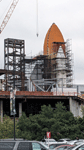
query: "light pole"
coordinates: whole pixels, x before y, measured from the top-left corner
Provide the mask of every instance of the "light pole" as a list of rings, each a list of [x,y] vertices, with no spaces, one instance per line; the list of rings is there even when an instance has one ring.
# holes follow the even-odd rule
[[[10,91],[10,115],[13,115],[14,117],[14,141],[15,139],[15,116],[16,112],[15,107],[15,99],[16,89],[13,90],[12,88]]]

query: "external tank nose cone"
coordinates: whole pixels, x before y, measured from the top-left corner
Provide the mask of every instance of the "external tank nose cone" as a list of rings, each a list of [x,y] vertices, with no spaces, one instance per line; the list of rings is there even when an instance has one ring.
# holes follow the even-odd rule
[[[44,51],[44,55],[49,55],[54,52],[57,53],[60,46],[62,46],[62,48],[65,55],[65,47],[64,40],[63,36],[61,32],[55,23],[53,23],[49,29],[46,35],[44,42],[44,49],[43,47]]]

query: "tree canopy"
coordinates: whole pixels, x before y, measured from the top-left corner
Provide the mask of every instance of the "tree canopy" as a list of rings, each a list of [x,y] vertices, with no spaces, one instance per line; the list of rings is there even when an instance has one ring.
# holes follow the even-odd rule
[[[50,104],[47,106],[45,105],[41,106],[41,110],[39,114],[35,114],[35,115],[30,114],[28,118],[24,112],[23,112],[21,117],[17,120],[19,121],[16,120],[15,127],[16,132],[15,130],[16,135],[15,136],[18,138],[23,138],[29,140],[41,140],[45,137],[47,132],[51,132],[51,138],[53,138],[57,140],[61,138],[65,138],[67,137],[71,139],[75,139],[78,135],[79,138],[83,138],[84,136],[84,117],[82,118],[78,117],[78,118],[73,116],[73,114],[69,111],[67,111],[65,105],[64,107],[63,103],[59,102],[60,103],[55,104],[55,109],[52,108]],[[0,138],[12,138],[14,137],[14,124],[13,120],[9,119],[11,118],[5,115],[3,121],[3,123],[0,123]]]
[[[19,119],[18,124],[20,134],[22,130],[23,127],[24,131],[24,134],[26,139],[38,140],[42,140],[45,136],[46,138],[46,132],[51,132],[52,139],[53,138],[57,140],[60,138],[69,137],[67,138],[75,139],[76,137],[77,136],[81,138],[83,138],[83,134],[84,128],[83,126],[84,118],[78,118],[74,117],[72,113],[71,112],[66,110],[66,107],[62,104],[64,103],[58,102],[60,103],[55,104],[55,108],[57,108],[53,110],[50,104],[47,106],[45,105],[41,106],[41,112],[38,114],[33,115],[31,114],[30,114],[28,119],[24,113],[23,114]],[[25,118],[25,121],[21,121],[24,120],[21,118]],[[27,132],[27,135],[31,135],[30,136],[26,136],[26,134]],[[23,125],[24,126],[25,124],[25,129],[24,129]],[[23,135],[21,134],[21,138]]]

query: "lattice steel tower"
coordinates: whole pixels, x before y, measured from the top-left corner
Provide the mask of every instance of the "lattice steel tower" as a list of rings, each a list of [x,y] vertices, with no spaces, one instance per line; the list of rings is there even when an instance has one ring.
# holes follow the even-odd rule
[[[25,62],[23,61],[25,56],[25,44],[24,40],[15,39],[7,38],[9,39],[5,39],[4,42],[4,69],[7,71],[4,77],[6,82],[5,86],[5,90],[8,91],[10,90],[10,87],[17,88],[17,90],[24,91],[25,89],[25,83],[24,85],[25,79]]]

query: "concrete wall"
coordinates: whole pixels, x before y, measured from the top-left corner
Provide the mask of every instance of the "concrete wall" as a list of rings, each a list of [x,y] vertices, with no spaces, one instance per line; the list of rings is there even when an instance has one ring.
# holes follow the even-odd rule
[[[80,117],[78,116],[83,117],[81,110],[81,104],[79,104],[79,102],[75,100],[73,100],[70,96],[69,103],[70,107],[70,111],[73,113],[74,117]]]

